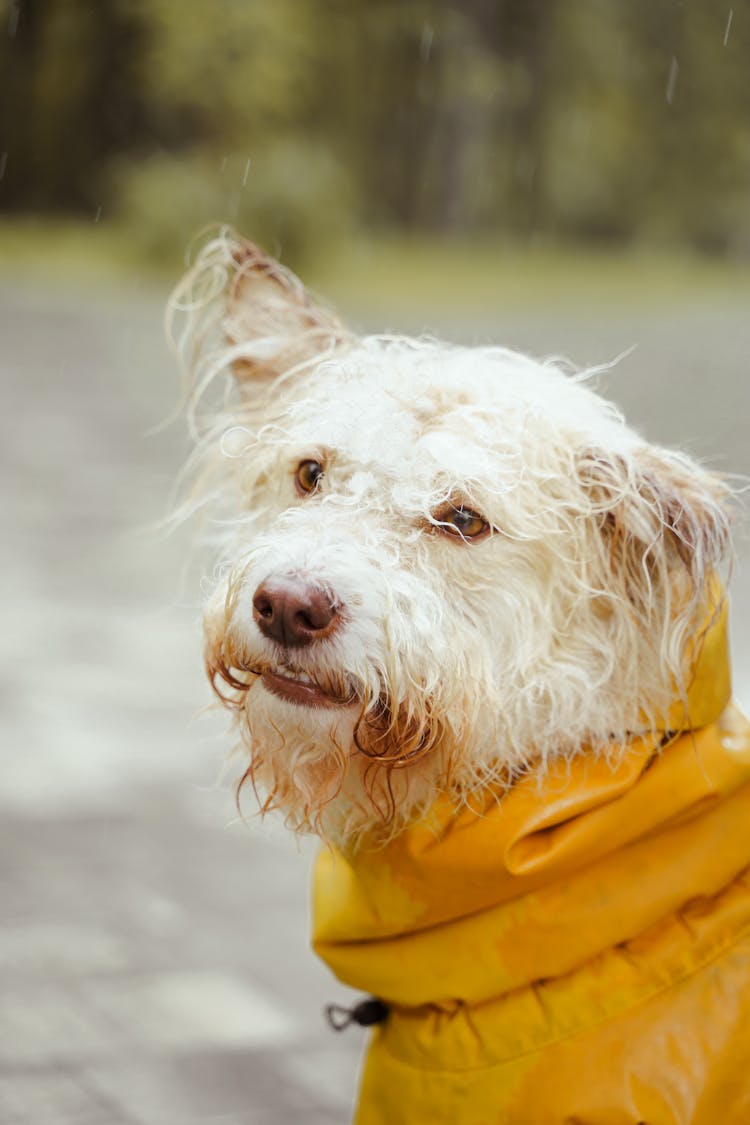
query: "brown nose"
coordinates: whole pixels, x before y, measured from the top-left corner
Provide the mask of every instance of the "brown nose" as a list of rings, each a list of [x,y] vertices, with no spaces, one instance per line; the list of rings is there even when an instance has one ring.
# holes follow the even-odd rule
[[[261,632],[267,637],[286,647],[303,647],[330,635],[338,623],[338,610],[331,593],[300,580],[288,579],[269,580],[262,582],[253,596],[253,616]]]

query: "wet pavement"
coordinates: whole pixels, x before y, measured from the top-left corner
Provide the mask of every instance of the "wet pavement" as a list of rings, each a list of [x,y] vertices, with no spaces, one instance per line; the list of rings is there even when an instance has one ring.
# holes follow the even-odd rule
[[[308,951],[307,890],[313,846],[299,846],[277,826],[240,821],[218,778],[225,747],[222,720],[201,714],[210,699],[202,679],[195,580],[186,577],[189,535],[158,536],[148,526],[167,509],[170,485],[186,450],[178,424],[153,433],[177,400],[177,378],[160,333],[162,294],[136,290],[84,298],[72,293],[20,289],[0,284],[0,366],[4,407],[0,419],[6,532],[0,543],[3,572],[0,918],[0,1123],[20,1125],[334,1125],[348,1121],[363,1035],[357,1030],[336,1037],[321,1020],[322,1004],[348,996]],[[567,355],[581,363],[603,362],[635,344],[639,345],[604,384],[651,440],[681,444],[722,470],[750,473],[746,302],[739,299],[684,307],[507,313],[491,324],[431,324],[438,331]],[[750,704],[749,582],[747,540],[741,546],[734,601],[736,682],[739,696]]]

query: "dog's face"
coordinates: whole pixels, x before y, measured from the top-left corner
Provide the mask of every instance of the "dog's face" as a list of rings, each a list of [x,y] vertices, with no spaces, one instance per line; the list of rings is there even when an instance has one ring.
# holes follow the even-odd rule
[[[222,337],[214,353],[202,347],[207,372],[232,367],[239,397],[203,442],[214,490],[229,512],[222,536],[222,565],[205,615],[208,670],[221,697],[236,709],[250,760],[248,774],[268,807],[280,806],[292,825],[348,840],[379,825],[394,831],[429,806],[441,791],[459,798],[489,784],[507,783],[528,767],[541,767],[553,755],[597,750],[660,720],[686,673],[684,649],[696,622],[708,576],[721,560],[726,541],[723,486],[687,458],[645,445],[582,379],[504,349],[459,349],[429,341],[351,337],[332,316],[313,305],[297,281],[250,246],[223,241],[210,245],[188,280],[193,312],[209,306],[195,295],[208,276],[223,293]]]

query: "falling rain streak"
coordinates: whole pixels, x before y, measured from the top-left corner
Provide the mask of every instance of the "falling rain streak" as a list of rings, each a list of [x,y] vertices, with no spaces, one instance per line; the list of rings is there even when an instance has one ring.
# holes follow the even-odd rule
[[[733,9],[730,8],[727,21],[723,42],[724,47],[726,47],[728,42],[730,32],[733,18]]]
[[[420,43],[420,57],[423,62],[428,62],[431,53],[434,36],[434,29],[430,24],[424,23]]]
[[[668,80],[666,90],[666,100],[669,105],[673,104],[674,93],[679,70],[679,63],[674,55],[671,60]]]

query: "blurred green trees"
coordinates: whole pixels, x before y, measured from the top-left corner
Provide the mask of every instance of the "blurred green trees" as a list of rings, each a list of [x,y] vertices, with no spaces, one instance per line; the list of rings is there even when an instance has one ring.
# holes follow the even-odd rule
[[[360,229],[509,239],[690,245],[702,251],[740,256],[750,252],[750,9],[711,0],[627,0],[211,0],[106,0],[0,0],[0,208],[6,212],[67,213],[117,220],[153,255],[171,253],[207,222],[233,221],[293,260],[307,249]]]

